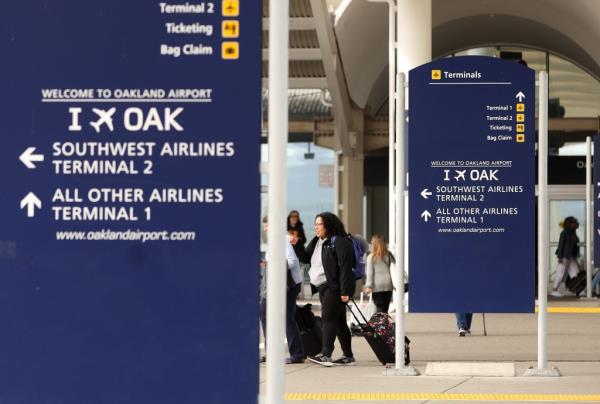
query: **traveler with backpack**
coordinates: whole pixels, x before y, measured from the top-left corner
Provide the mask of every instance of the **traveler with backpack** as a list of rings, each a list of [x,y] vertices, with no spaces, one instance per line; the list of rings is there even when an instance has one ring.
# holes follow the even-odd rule
[[[391,264],[395,262],[395,258],[388,250],[385,241],[384,236],[376,234],[371,239],[371,252],[367,257],[365,291],[367,293],[372,293],[373,300],[377,308],[377,312],[387,313],[392,298],[393,284],[390,270]]]
[[[346,304],[355,293],[356,276],[353,270],[357,265],[355,257],[355,246],[346,232],[343,224],[337,216],[329,212],[324,212],[317,215],[315,219],[315,229],[316,235],[307,247],[307,253],[311,260],[311,267],[309,272],[311,283],[318,290],[321,306],[323,345],[321,353],[307,358],[311,361],[324,366],[345,365],[355,365],[351,344],[351,334],[346,321]],[[344,356],[334,361],[332,357],[336,336],[339,340]],[[364,264],[362,268],[364,274]]]
[[[566,270],[571,278],[576,278],[580,270],[577,260],[579,256],[579,240],[575,230],[580,226],[575,217],[570,216],[565,218],[562,224],[563,229],[560,235],[558,246],[555,252],[558,262],[554,276],[551,295],[557,297],[561,297],[564,295],[557,290],[563,281],[564,275]]]

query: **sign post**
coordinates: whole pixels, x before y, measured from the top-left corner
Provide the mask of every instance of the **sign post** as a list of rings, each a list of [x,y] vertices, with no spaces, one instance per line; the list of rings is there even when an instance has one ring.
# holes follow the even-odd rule
[[[585,213],[586,235],[586,243],[587,245],[585,257],[586,261],[587,290],[586,297],[588,299],[592,299],[592,275],[593,271],[592,262],[593,233],[592,212],[592,206],[593,202],[592,197],[592,148],[592,141],[591,137],[586,137],[586,204]]]
[[[411,292],[409,307],[411,312],[533,312],[535,303],[534,290],[534,263],[535,241],[534,227],[535,143],[535,75],[532,69],[503,60],[486,57],[469,56],[441,59],[413,69],[409,74],[410,105],[409,112],[410,235],[409,264],[411,275]]]
[[[239,263],[258,263],[261,60],[260,55],[261,9],[259,3],[224,0],[187,3],[101,1],[93,3],[69,0],[47,4],[26,0],[5,5],[1,16],[0,104],[2,108],[0,162],[3,188],[0,201],[0,320],[5,326],[0,336],[1,367],[0,388],[7,401],[33,403],[58,402],[66,404],[122,402],[146,404],[217,402],[255,403],[258,395],[258,272]]]

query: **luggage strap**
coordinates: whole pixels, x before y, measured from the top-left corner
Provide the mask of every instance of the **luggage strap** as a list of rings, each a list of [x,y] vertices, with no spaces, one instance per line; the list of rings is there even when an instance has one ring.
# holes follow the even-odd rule
[[[364,321],[364,324],[363,324],[352,309],[349,310],[363,331],[373,331],[372,327],[368,325],[368,321],[364,315],[359,308],[357,304],[354,300],[353,298],[348,299],[353,303],[356,309]],[[348,302],[347,305],[349,306]]]

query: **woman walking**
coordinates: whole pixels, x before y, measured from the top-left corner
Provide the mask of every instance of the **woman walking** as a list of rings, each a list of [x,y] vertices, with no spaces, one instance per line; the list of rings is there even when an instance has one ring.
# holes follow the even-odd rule
[[[346,321],[346,305],[350,298],[354,295],[356,279],[352,270],[354,263],[354,252],[352,243],[348,238],[343,224],[337,216],[328,212],[317,214],[315,221],[315,227],[316,237],[308,244],[307,253],[310,258],[311,266],[309,273],[311,282],[317,289],[322,308],[323,345],[321,353],[307,358],[311,361],[324,366],[345,365],[354,365],[355,361],[351,346],[351,334]],[[339,341],[344,355],[333,362],[332,357],[336,336]]]
[[[384,236],[376,234],[371,239],[371,252],[367,258],[366,273],[365,292],[373,294],[373,301],[377,308],[377,312],[387,313],[392,298],[393,286],[390,268],[395,261],[394,257],[387,248]]]
[[[562,297],[563,295],[558,289],[564,278],[565,271],[568,271],[568,273],[571,278],[575,278],[579,272],[579,266],[577,260],[579,256],[579,240],[575,230],[580,226],[577,220],[575,217],[569,216],[563,220],[563,230],[560,235],[557,249],[555,253],[558,260],[558,264],[554,276],[553,287],[551,295],[557,297]]]

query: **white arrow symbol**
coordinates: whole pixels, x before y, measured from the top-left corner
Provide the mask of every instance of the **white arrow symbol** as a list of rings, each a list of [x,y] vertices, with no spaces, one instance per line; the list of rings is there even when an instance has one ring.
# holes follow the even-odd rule
[[[516,96],[517,97],[514,97],[519,99],[519,102],[522,102],[522,99],[525,98],[526,98],[524,94],[520,91]]]
[[[421,192],[421,196],[425,199],[429,199],[427,198],[432,195],[432,192],[428,191],[428,189],[426,188]]]
[[[37,148],[33,147],[28,147],[22,154],[19,158],[24,165],[28,168],[31,169],[36,169],[36,165],[32,163],[34,162],[40,162],[44,161],[44,156],[41,154],[33,154]]]
[[[429,222],[428,221],[431,216],[430,212],[429,212],[426,210],[422,212],[421,216],[424,220],[425,222]]]
[[[25,207],[27,207],[27,216],[30,217],[34,217],[35,211],[35,206],[39,209],[43,208],[42,207],[42,203],[38,197],[30,191],[21,201],[20,206],[22,210]]]

